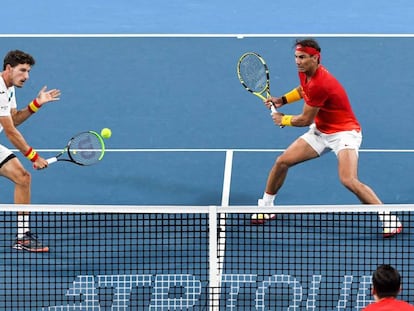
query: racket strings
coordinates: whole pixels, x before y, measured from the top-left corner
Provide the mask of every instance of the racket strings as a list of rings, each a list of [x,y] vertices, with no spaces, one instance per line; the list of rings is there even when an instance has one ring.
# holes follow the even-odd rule
[[[85,165],[90,165],[95,163],[102,159],[104,152],[104,145],[101,138],[96,135],[95,133],[85,132],[73,138],[72,139],[68,149],[69,151],[68,153],[72,160],[80,164]]]
[[[268,76],[266,67],[259,58],[259,57],[253,54],[249,54],[242,59],[239,64],[239,73],[242,80],[246,87],[255,92],[263,92],[267,87]]]

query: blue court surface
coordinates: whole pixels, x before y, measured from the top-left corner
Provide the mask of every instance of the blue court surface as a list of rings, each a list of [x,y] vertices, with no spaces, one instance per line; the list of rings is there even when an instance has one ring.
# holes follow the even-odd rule
[[[2,22],[1,33],[12,34],[63,33],[67,34],[96,33],[185,34],[189,33],[210,34],[257,33],[261,34],[324,33],[336,34],[341,33],[388,33],[410,34],[414,32],[412,18],[414,10],[414,3],[410,0],[380,1],[368,0],[364,1],[352,0],[336,3],[326,0],[315,0],[310,3],[304,0],[294,1],[279,1],[265,0],[255,4],[248,0],[230,1],[211,0],[207,1],[198,0],[188,1],[184,0],[168,1],[163,0],[141,1],[120,0],[116,1],[87,0],[89,1],[77,0],[56,3],[52,0],[45,0],[39,3],[28,0],[15,2],[6,2],[3,7],[4,16]]]
[[[108,151],[102,163],[92,167],[80,167],[58,163],[43,171],[33,171],[33,203],[104,204],[221,205],[226,150],[234,149],[230,199],[231,205],[253,205],[262,193],[267,174],[278,152],[262,152],[271,149],[282,150],[307,129],[275,127],[262,103],[242,89],[235,73],[236,62],[243,52],[253,50],[262,54],[269,64],[273,94],[280,94],[298,84],[292,49],[294,38],[143,38],[136,37],[126,38],[56,38],[1,38],[1,54],[14,47],[29,51],[38,59],[29,80],[23,89],[17,91],[18,102],[23,105],[30,101],[43,85],[63,90],[60,102],[50,103],[19,129],[36,149],[45,150],[44,157],[51,156],[64,146],[71,135],[84,130],[99,130],[104,127],[111,127],[114,135],[107,142]],[[385,203],[411,203],[413,199],[410,183],[412,173],[413,125],[411,121],[412,107],[410,100],[411,75],[409,69],[414,65],[410,55],[414,38],[365,38],[320,38],[323,62],[340,80],[347,89],[356,114],[362,123],[364,139],[360,159],[360,178],[375,189]],[[336,159],[332,153],[294,168],[280,194],[279,204],[357,204],[356,199],[338,183],[336,171]],[[12,192],[7,181],[1,179],[2,203],[12,203]],[[299,103],[283,108],[284,113],[300,113],[303,104]],[[307,191],[310,181],[313,191]],[[215,54],[206,55],[207,49]]]
[[[281,129],[273,125],[268,112],[257,98],[249,94],[241,87],[236,75],[236,63],[241,54],[247,51],[257,51],[268,61],[271,74],[271,87],[275,95],[285,92],[298,84],[292,49],[295,37],[247,37],[240,39],[233,37],[4,37],[0,38],[0,55],[17,48],[30,52],[38,60],[24,89],[17,90],[17,99],[21,107],[30,101],[43,85],[63,90],[60,102],[49,104],[19,128],[29,143],[47,157],[54,155],[75,132],[111,127],[114,135],[107,142],[107,153],[101,163],[90,167],[79,167],[64,163],[57,163],[42,171],[32,171],[29,163],[21,157],[33,178],[32,201],[39,204],[190,205],[221,205],[223,194],[223,178],[227,150],[234,150],[228,204],[233,205],[254,205],[262,194],[267,174],[276,156],[307,129],[293,128]],[[356,114],[362,124],[364,140],[360,156],[360,178],[375,189],[384,202],[397,204],[413,202],[412,182],[413,164],[412,154],[414,147],[411,97],[414,37],[320,37],[322,61],[347,89]],[[40,256],[9,251],[15,226],[11,217],[3,231],[3,275],[11,277],[16,261],[25,268],[17,273],[19,282],[30,276],[31,282],[43,282],[45,294],[60,300],[79,275],[122,274],[123,267],[137,265],[132,270],[145,271],[145,257],[140,261],[128,257],[127,263],[118,261],[118,254],[133,250],[110,251],[104,263],[90,255],[88,245],[68,246],[76,253],[87,252],[86,257],[66,257],[58,241],[68,236],[73,240],[82,240],[83,234],[91,234],[94,229],[88,227],[76,232],[76,224],[94,222],[94,215],[90,218],[63,221],[62,230],[43,228],[42,239],[53,247],[51,253]],[[321,158],[293,168],[276,203],[283,205],[310,204],[354,204],[359,203],[337,180],[335,155],[329,154]],[[368,241],[375,240],[375,246],[363,258],[374,261],[382,249],[410,249],[411,233],[409,229],[394,246],[390,241],[377,240],[377,235],[369,236]],[[360,234],[345,235],[351,242],[343,248],[353,254],[367,242],[360,239]],[[0,183],[2,203],[13,203],[13,190],[9,182],[2,179]],[[279,246],[268,239],[264,252],[269,260],[281,257]],[[63,279],[66,283],[54,293],[50,293],[47,285],[56,277]],[[300,250],[301,246],[290,240],[293,253],[302,258],[297,269],[308,261]],[[303,106],[299,103],[283,108],[284,113],[298,114]],[[181,268],[164,266],[154,274],[182,272]],[[243,238],[237,230],[229,231],[228,239],[234,243]],[[187,273],[206,273],[206,265],[190,267]],[[105,232],[106,236],[114,233],[119,239],[130,238],[131,232]],[[376,264],[371,262],[359,272],[369,275]],[[353,267],[360,263],[358,254],[348,258]],[[200,242],[199,247],[205,245],[207,236],[191,237]],[[51,220],[33,217],[38,227]],[[405,253],[402,263],[410,262],[410,253]],[[142,276],[137,282],[144,285],[147,280]],[[289,262],[283,262],[282,268],[290,269]],[[195,252],[189,245],[184,254]],[[348,272],[340,268],[338,273],[343,276]],[[88,280],[79,280],[80,284],[91,284]],[[316,240],[325,235],[315,232]],[[101,244],[102,250],[114,246]],[[8,144],[4,135],[0,143]],[[138,238],[149,234],[142,231]],[[264,268],[273,262],[263,262]],[[234,252],[229,241],[229,252]],[[310,240],[308,248],[315,247]],[[158,236],[156,230],[149,235]],[[267,229],[261,235],[268,236]],[[335,231],[328,234],[344,234]]]

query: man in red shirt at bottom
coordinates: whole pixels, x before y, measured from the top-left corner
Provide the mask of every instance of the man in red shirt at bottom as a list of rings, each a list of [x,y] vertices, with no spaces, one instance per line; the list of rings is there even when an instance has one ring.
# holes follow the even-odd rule
[[[338,81],[320,62],[320,55],[321,49],[318,43],[313,39],[296,40],[294,54],[299,76],[300,85],[281,97],[272,97],[266,100],[265,104],[269,109],[271,105],[277,108],[289,103],[304,99],[303,111],[298,115],[285,115],[279,112],[272,114],[273,122],[278,125],[287,127],[291,126],[300,127],[310,126],[310,130],[296,140],[278,157],[269,174],[264,194],[258,202],[258,206],[273,206],[276,195],[283,184],[288,172],[289,168],[305,161],[319,157],[329,151],[333,151],[337,157],[339,178],[342,184],[357,196],[362,204],[383,204],[371,188],[358,179],[358,153],[362,140],[361,127],[353,111],[345,89]],[[402,225],[397,216],[382,211],[379,216],[383,229],[383,237],[389,237],[402,232]],[[251,223],[262,224],[276,217],[276,214],[253,214]]]
[[[399,272],[390,265],[380,265],[373,274],[372,279],[372,293],[374,297],[375,301],[362,310],[363,311],[412,311],[414,310],[414,306],[404,301],[396,299],[401,290],[401,278]]]

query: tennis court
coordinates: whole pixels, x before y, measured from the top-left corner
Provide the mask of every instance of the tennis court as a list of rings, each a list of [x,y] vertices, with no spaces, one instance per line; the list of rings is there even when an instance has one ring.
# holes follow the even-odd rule
[[[294,38],[182,38],[87,38],[1,38],[2,54],[13,47],[30,51],[38,58],[26,87],[18,91],[17,98],[20,103],[28,102],[44,84],[61,89],[63,94],[60,102],[50,104],[20,129],[31,144],[42,150],[60,150],[74,133],[85,130],[99,130],[104,127],[111,127],[114,135],[107,143],[108,152],[102,165],[86,168],[58,165],[41,172],[33,172],[33,203],[80,204],[154,204],[217,205],[221,203],[222,182],[226,150],[234,150],[230,205],[254,205],[263,190],[266,175],[278,152],[262,152],[272,150],[282,150],[306,129],[295,128],[279,129],[273,125],[266,110],[257,99],[244,91],[237,80],[235,69],[238,58],[243,52],[251,50],[259,51],[269,63],[273,93],[284,92],[298,83],[292,55]],[[360,160],[360,178],[375,189],[385,203],[412,203],[410,184],[412,169],[413,125],[409,117],[412,112],[412,105],[408,99],[412,80],[408,69],[414,65],[409,53],[414,44],[414,38],[319,38],[323,49],[323,62],[344,84],[363,127],[364,138]],[[357,203],[351,194],[340,186],[336,174],[336,158],[328,154],[324,159],[312,161],[294,169],[279,199],[279,204],[348,204]],[[12,203],[12,196],[8,182],[1,180],[2,203]],[[315,191],[306,191],[302,196],[296,189],[304,189],[309,181],[314,182],[314,189],[324,189],[324,196]],[[301,104],[284,107],[284,113],[299,113]],[[222,56],[219,60],[205,56],[206,49],[213,49]],[[45,151],[45,156],[55,155],[56,151]],[[88,191],[78,191],[87,187]]]
[[[40,237],[52,250],[46,254],[30,254],[10,250],[15,226],[13,213],[3,213],[1,248],[2,258],[0,294],[7,307],[19,310],[149,310],[168,310],[168,306],[151,304],[155,301],[179,301],[185,295],[185,306],[174,305],[171,310],[206,310],[208,267],[208,212],[201,207],[226,205],[235,206],[253,206],[262,193],[267,173],[276,155],[305,130],[296,128],[280,129],[273,125],[267,112],[257,99],[243,90],[236,77],[236,62],[243,52],[253,50],[261,53],[269,63],[273,93],[279,94],[298,84],[292,54],[293,37],[256,37],[240,39],[233,37],[92,37],[1,38],[1,54],[15,48],[27,50],[36,57],[37,63],[25,88],[17,91],[18,103],[28,102],[44,84],[62,89],[61,102],[50,104],[21,129],[28,141],[46,156],[53,156],[75,132],[110,127],[114,135],[107,142],[108,151],[101,164],[85,168],[58,163],[41,172],[33,172],[33,204],[53,204],[116,205],[117,210],[130,205],[147,206],[174,205],[179,210],[154,219],[144,213],[106,216],[102,214],[33,214],[32,223]],[[414,271],[407,268],[411,262],[411,212],[403,212],[405,233],[395,239],[383,240],[376,230],[378,223],[369,215],[354,216],[346,214],[326,221],[329,225],[313,228],[312,223],[325,222],[327,215],[309,217],[286,213],[281,220],[262,227],[246,226],[249,212],[227,218],[224,270],[230,279],[228,293],[237,294],[245,310],[260,310],[262,300],[256,297],[257,291],[278,282],[301,285],[312,288],[327,286],[335,307],[347,296],[349,302],[342,309],[356,308],[369,287],[368,277],[379,260],[389,260],[401,268],[407,281],[414,277]],[[360,178],[375,189],[384,202],[395,204],[412,203],[412,154],[414,144],[410,97],[412,59],[410,55],[414,42],[412,37],[321,37],[322,61],[344,84],[363,127],[364,141],[360,159]],[[278,198],[279,205],[323,204],[330,206],[359,203],[337,181],[335,156],[330,155],[294,168]],[[128,306],[115,304],[113,288],[121,288],[120,292],[132,286],[135,290]],[[330,306],[331,300],[312,304],[308,290],[296,303],[311,310]],[[232,152],[231,178],[227,194],[222,190],[229,150]],[[1,179],[2,203],[12,204],[12,187]],[[172,291],[161,291],[167,298],[154,300],[154,290],[163,287],[164,280]],[[192,206],[196,212],[180,218],[180,206]],[[255,253],[251,267],[242,265],[245,253]],[[147,237],[153,243],[143,250],[131,241],[144,241]],[[293,105],[285,108],[285,113],[299,113],[301,105]],[[318,252],[333,254],[312,262]],[[254,290],[239,287],[240,282],[252,283]],[[207,50],[215,51],[221,59],[206,56]],[[334,224],[344,222],[344,228],[336,230]],[[160,235],[168,240],[154,245]],[[304,226],[308,231],[289,232]],[[228,304],[225,308],[235,310],[238,305]],[[31,300],[34,304],[32,309],[25,307]],[[302,234],[310,237],[301,243]],[[406,297],[413,296],[411,286]],[[98,288],[101,299],[95,300]],[[328,240],[328,245],[316,243]],[[170,264],[169,260],[184,260]]]

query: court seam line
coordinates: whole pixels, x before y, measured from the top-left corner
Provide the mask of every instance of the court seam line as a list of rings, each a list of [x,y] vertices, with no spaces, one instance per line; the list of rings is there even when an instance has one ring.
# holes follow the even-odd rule
[[[414,34],[410,33],[361,33],[315,33],[311,34],[295,33],[268,34],[262,33],[242,34],[244,33],[236,34],[222,34],[218,33],[204,34],[200,33],[192,34],[191,33],[185,34],[178,34],[174,33],[170,34],[166,33],[152,34],[113,34],[109,33],[105,34],[90,34],[86,33],[82,34],[64,34],[60,33],[52,34],[41,34],[0,34],[0,38],[234,38],[238,39],[249,38],[284,38],[307,37],[334,38],[392,38],[410,38],[414,37]]]
[[[230,148],[229,149],[215,148],[126,148],[128,149],[120,148],[109,148],[104,150],[107,152],[225,152],[229,151],[236,152],[282,152],[287,149],[247,149],[240,148],[236,149]],[[414,153],[414,149],[359,149],[359,152],[366,153]],[[36,150],[39,152],[58,152],[62,151],[62,148],[56,149],[41,149],[37,148]],[[9,149],[14,152],[19,152],[19,150],[15,149]]]

